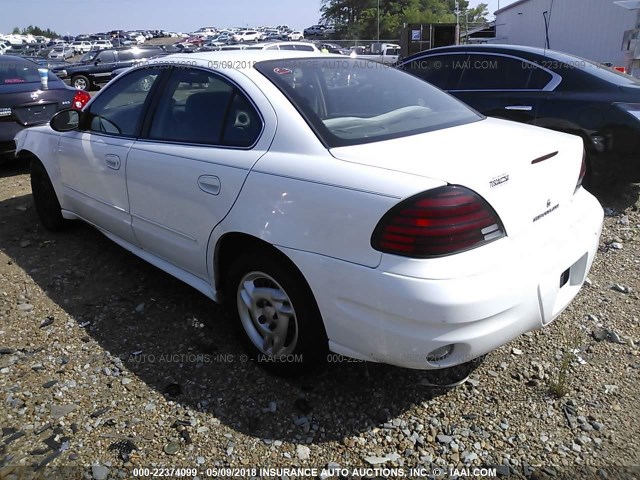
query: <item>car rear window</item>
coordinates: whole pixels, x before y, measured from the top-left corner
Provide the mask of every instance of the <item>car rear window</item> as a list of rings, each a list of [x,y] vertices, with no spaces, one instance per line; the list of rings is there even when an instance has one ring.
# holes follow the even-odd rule
[[[12,59],[8,60],[0,60],[0,85],[4,85],[24,83],[40,83],[40,79],[38,71],[39,66],[31,61],[16,59]],[[54,73],[48,72],[48,82],[54,82],[58,80]]]
[[[293,104],[328,148],[366,143],[412,135],[478,121],[484,118],[461,102],[438,89],[406,73],[370,60],[320,57],[322,58],[288,59],[258,62],[255,68],[274,83]]]

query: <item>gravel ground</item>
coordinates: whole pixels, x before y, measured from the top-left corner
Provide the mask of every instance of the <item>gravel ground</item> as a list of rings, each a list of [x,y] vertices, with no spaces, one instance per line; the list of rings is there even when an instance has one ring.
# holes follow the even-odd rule
[[[598,195],[607,211],[601,246],[587,284],[572,305],[549,327],[516,340],[473,365],[470,380],[456,388],[432,388],[429,383],[448,381],[449,372],[419,372],[356,362],[331,363],[319,371],[297,379],[275,378],[242,356],[243,351],[225,312],[200,294],[126,252],[89,227],[80,225],[62,234],[47,233],[38,224],[24,165],[0,167],[0,473],[0,479],[25,478],[34,473],[63,478],[132,478],[136,468],[189,468],[187,478],[231,477],[218,468],[343,468],[340,474],[354,478],[352,468],[403,468],[402,472],[417,479],[438,468],[448,469],[497,465],[499,475],[535,478],[584,478],[595,471],[600,478],[640,478],[640,431],[638,394],[640,325],[640,216],[637,184],[613,189],[616,195]],[[276,471],[266,477],[296,478],[298,472]],[[236,470],[236,478],[251,476],[251,471]],[[359,471],[369,477],[391,471]]]

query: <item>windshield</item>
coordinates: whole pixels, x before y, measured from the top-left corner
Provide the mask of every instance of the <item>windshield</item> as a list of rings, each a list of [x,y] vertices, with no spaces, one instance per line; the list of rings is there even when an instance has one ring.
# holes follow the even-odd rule
[[[382,64],[367,59],[324,58],[290,59],[258,62],[255,67],[279,88],[298,110],[328,148],[366,143],[422,133],[477,121],[484,118],[461,102],[427,83],[403,72]]]
[[[94,58],[98,53],[98,51],[93,51],[83,55],[79,61],[84,63],[92,61]]]

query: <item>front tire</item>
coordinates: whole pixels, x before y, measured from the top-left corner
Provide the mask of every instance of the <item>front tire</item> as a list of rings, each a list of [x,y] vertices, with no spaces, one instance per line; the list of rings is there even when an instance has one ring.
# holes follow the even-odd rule
[[[45,168],[40,161],[32,158],[30,167],[32,194],[37,214],[44,228],[50,231],[61,231],[68,225],[68,221],[63,218],[60,205],[55,191],[48,174]]]
[[[73,87],[81,90],[88,91],[89,91],[91,87],[91,83],[87,76],[82,75],[78,75],[73,77],[71,83]]]
[[[253,359],[272,372],[281,375],[295,375],[306,371],[326,358],[328,341],[320,313],[310,289],[301,274],[285,260],[266,252],[261,252],[239,257],[231,266],[225,282],[225,298],[232,314],[241,329],[245,343]]]

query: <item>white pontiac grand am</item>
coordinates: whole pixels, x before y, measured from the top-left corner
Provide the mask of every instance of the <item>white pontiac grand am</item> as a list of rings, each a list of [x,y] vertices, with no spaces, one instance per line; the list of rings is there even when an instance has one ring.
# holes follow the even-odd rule
[[[331,353],[415,369],[444,368],[467,362],[555,319],[578,293],[595,256],[604,214],[597,200],[580,185],[585,172],[582,140],[578,137],[482,116],[438,89],[410,75],[371,61],[287,51],[230,51],[164,57],[119,75],[81,111],[60,111],[50,125],[24,130],[17,135],[17,155],[30,159],[33,196],[37,212],[45,228],[56,231],[77,218],[89,223],[121,246],[190,285],[212,299],[229,305],[253,357],[271,360],[267,365],[281,373],[295,373]]]

